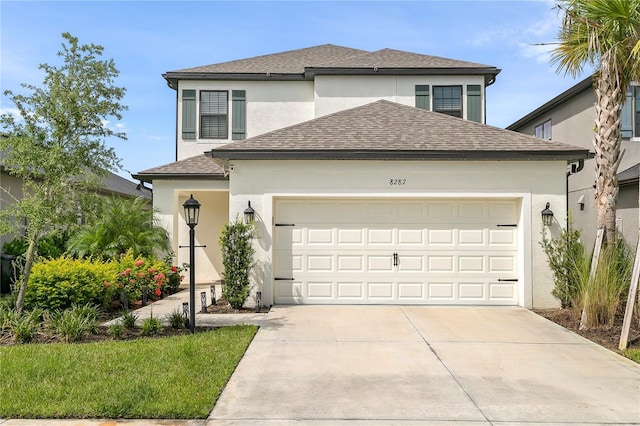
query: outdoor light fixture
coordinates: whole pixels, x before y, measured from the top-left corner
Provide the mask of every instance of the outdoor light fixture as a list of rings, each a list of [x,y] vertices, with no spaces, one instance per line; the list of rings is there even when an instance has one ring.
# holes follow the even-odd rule
[[[200,204],[197,200],[194,199],[192,193],[190,197],[183,205],[185,216],[185,220],[190,229],[189,234],[189,238],[190,260],[189,264],[190,274],[190,280],[189,289],[190,293],[189,306],[190,313],[189,318],[189,326],[191,334],[195,332],[195,232],[194,228],[198,224]]]
[[[248,206],[244,211],[244,220],[246,225],[250,224],[254,222],[255,215],[255,211],[251,206],[251,204],[249,200],[248,202]]]
[[[206,292],[202,292],[200,293],[201,303],[201,311],[202,313],[206,313],[207,311]]]
[[[211,304],[214,305],[216,304],[216,290],[215,285],[211,285],[210,287],[211,297]]]
[[[191,194],[190,198],[183,204],[185,216],[185,220],[188,226],[192,228],[198,224],[199,214],[199,210],[201,206],[199,202],[193,198],[193,195]]]
[[[548,202],[547,201],[545,209],[541,211],[542,221],[544,226],[550,226],[552,223],[554,215],[553,211],[550,210],[550,203]]]

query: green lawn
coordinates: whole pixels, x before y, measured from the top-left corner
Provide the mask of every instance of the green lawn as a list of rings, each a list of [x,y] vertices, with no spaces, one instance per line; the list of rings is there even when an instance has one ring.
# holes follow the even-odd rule
[[[0,347],[0,418],[206,418],[257,330],[256,326],[235,326],[189,335],[160,338],[150,338],[128,341],[107,341],[95,343],[67,344],[32,344]]]

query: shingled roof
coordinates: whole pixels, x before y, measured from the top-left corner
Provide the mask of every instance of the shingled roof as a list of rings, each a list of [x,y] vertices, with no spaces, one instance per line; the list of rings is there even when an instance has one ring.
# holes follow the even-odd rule
[[[207,154],[215,158],[230,159],[384,159],[413,160],[434,159],[455,160],[459,159],[498,160],[518,159],[577,160],[588,156],[587,149],[538,138],[384,100],[380,100],[366,105],[338,112],[285,128],[219,147],[212,150]]]
[[[131,176],[137,179],[150,183],[155,178],[199,179],[204,178],[213,180],[218,179],[225,179],[224,170],[203,154],[192,157],[145,170]]]
[[[492,66],[390,49],[384,49],[372,52],[328,44],[324,45],[215,64],[195,67],[168,72],[162,75],[173,89],[177,87],[177,81],[181,79],[194,80],[210,79],[225,80],[235,79],[308,80],[318,74],[345,75],[390,74],[398,75],[463,74],[485,75],[486,84],[491,84],[500,70]]]

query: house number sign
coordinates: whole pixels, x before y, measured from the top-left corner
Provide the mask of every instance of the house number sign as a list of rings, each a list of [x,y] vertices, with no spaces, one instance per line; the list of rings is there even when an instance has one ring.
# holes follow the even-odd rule
[[[407,179],[401,178],[390,178],[389,181],[389,185],[392,186],[401,186],[406,184]]]

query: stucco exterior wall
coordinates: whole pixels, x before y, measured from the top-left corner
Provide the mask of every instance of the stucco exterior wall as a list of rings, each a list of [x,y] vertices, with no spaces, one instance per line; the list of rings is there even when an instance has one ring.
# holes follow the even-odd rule
[[[446,86],[461,85],[463,92],[463,118],[467,118],[466,98],[467,92],[466,84],[476,84],[481,85],[484,94],[484,76],[315,76],[315,116],[319,117],[338,111],[363,105],[383,99],[415,107],[415,85]],[[483,110],[482,117],[485,117],[483,100],[482,105]]]
[[[593,151],[595,112],[594,105],[596,101],[595,94],[591,89],[587,89],[574,97],[516,130],[522,133],[533,135],[535,126],[543,123],[550,119],[552,123],[552,139],[556,141],[587,148]],[[568,204],[573,224],[582,231],[582,239],[587,249],[591,250],[595,241],[597,218],[597,208],[594,196],[595,192],[595,160],[591,159],[585,161],[583,170],[568,177]],[[635,191],[636,205],[635,210],[627,201],[617,213],[618,223],[627,242],[635,246],[638,236],[637,188],[626,187],[620,189],[619,204],[623,198],[633,198],[633,194],[626,196],[623,192]],[[621,149],[625,151],[618,170],[620,172],[640,162],[640,140],[622,140]],[[584,201],[584,210],[580,206],[579,201]]]
[[[565,161],[541,162],[459,162],[417,161],[413,162],[379,161],[232,161],[234,169],[230,176],[230,218],[241,215],[249,200],[256,211],[256,226],[259,237],[255,244],[258,264],[254,272],[256,283],[255,291],[263,291],[264,304],[272,303],[272,225],[274,197],[335,197],[462,198],[518,198],[521,209],[519,232],[520,303],[524,306],[539,308],[557,306],[557,302],[550,294],[553,284],[546,257],[540,246],[542,229],[540,213],[549,201],[557,219],[565,216],[564,188]],[[552,236],[558,236],[565,222],[556,220],[550,231]],[[390,178],[406,179],[405,186],[389,186]]]
[[[177,105],[177,130],[178,160],[188,158],[202,153],[215,147],[232,142],[230,132],[229,139],[182,140],[182,103],[181,94],[183,89],[212,90],[224,90],[229,91],[229,99],[231,103],[231,90],[245,90],[247,114],[246,129],[247,138],[312,119],[314,115],[314,97],[312,81],[197,81],[188,80],[179,82]],[[229,107],[229,124],[232,119],[232,111]]]
[[[183,204],[191,194],[201,205],[199,222],[195,229],[195,246],[206,245],[195,249],[196,277],[196,283],[207,283],[221,279],[222,261],[218,243],[221,228],[227,223],[229,215],[228,181],[180,180],[159,180],[154,182],[154,206],[158,211],[158,215],[162,224],[170,233],[175,264],[189,263],[189,248],[179,246],[189,246],[189,227],[185,224]],[[189,270],[184,272],[186,283],[189,278]]]

